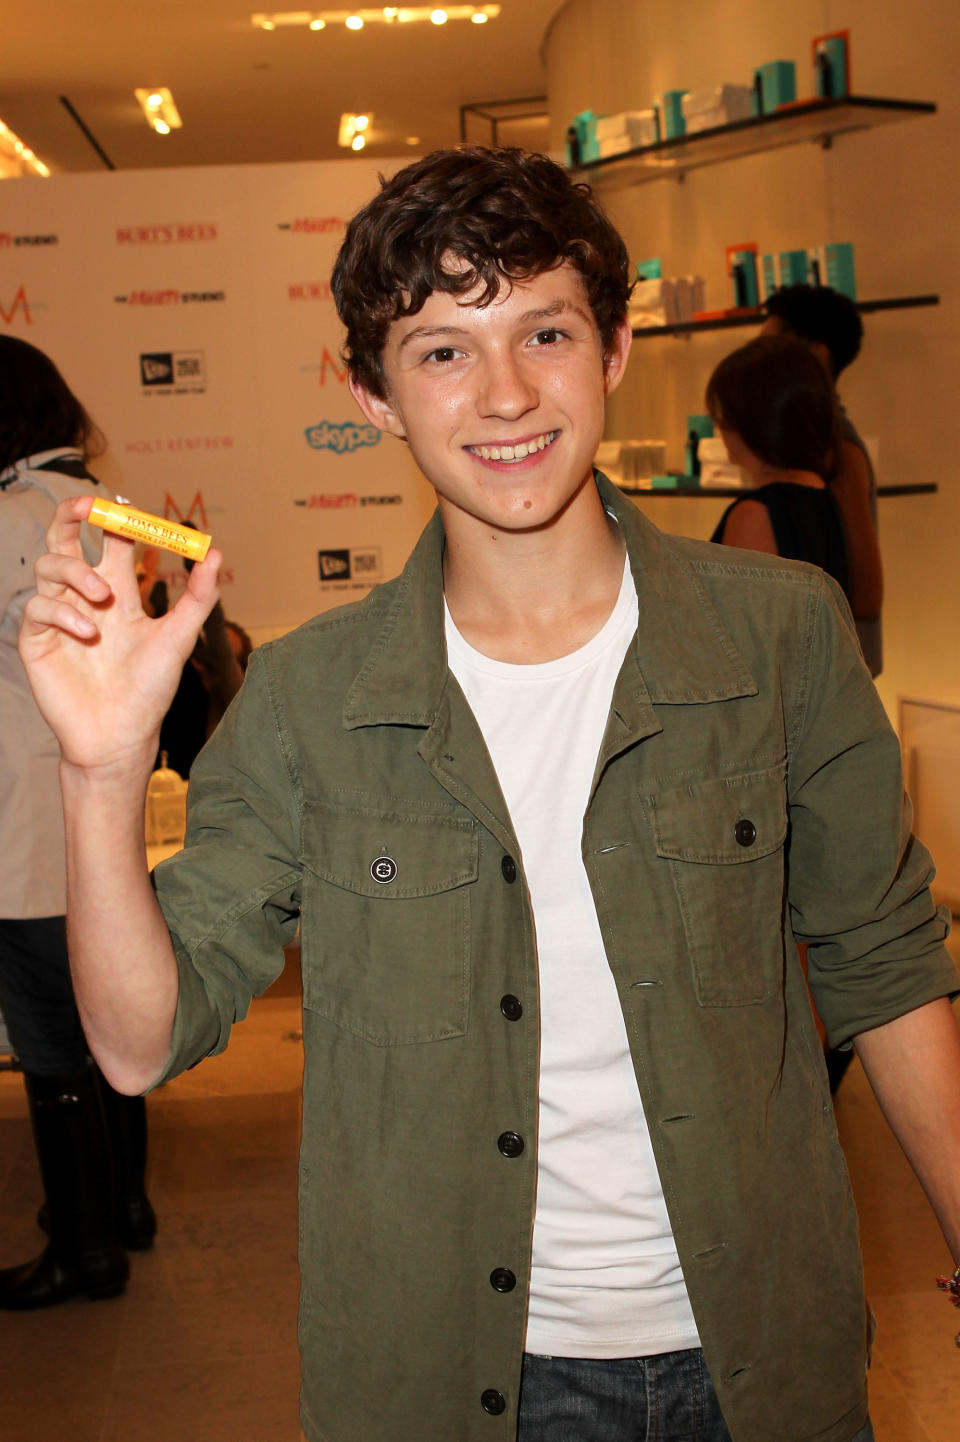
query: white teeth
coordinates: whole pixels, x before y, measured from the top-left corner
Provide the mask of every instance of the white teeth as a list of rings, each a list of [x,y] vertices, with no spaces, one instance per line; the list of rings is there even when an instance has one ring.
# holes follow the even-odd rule
[[[555,438],[558,432],[552,431],[541,435],[528,442],[523,442],[513,445],[468,447],[473,453],[486,460],[514,462],[524,459],[535,452],[544,450]]]

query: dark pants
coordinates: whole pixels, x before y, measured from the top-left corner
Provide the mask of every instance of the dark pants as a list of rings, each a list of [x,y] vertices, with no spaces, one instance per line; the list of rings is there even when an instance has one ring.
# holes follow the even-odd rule
[[[25,1072],[37,1076],[54,1076],[80,1070],[87,1065],[88,1051],[74,999],[67,952],[65,917],[55,916],[28,920],[0,919],[0,1005],[13,1048]]]
[[[649,1357],[602,1360],[525,1355],[519,1405],[518,1442],[732,1442],[700,1349],[687,1350]],[[869,1423],[851,1442],[873,1442],[873,1433]]]

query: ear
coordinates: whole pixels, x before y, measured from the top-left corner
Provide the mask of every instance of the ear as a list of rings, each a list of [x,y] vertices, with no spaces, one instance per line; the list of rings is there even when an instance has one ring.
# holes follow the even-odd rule
[[[612,344],[604,362],[604,394],[609,395],[619,384],[625,371],[632,343],[632,332],[629,320],[625,318],[618,326],[614,334]]]
[[[348,382],[349,390],[367,420],[380,430],[402,439],[406,439],[406,428],[398,408],[390,399],[375,394],[353,377],[349,375]]]

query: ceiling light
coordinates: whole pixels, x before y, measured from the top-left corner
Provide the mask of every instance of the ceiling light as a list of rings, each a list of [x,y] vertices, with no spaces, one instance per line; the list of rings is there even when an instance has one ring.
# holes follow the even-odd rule
[[[343,113],[340,117],[337,142],[339,146],[356,150],[362,149],[370,133],[373,117],[372,112],[364,113]],[[357,144],[358,139],[361,143]]]
[[[405,140],[405,144],[412,146],[419,145],[420,141],[420,136],[407,136]]]
[[[167,135],[174,129],[182,128],[182,121],[170,91],[167,87],[152,87],[150,88],[136,88],[135,94],[149,124],[158,134]]]
[[[438,26],[454,20],[469,20],[478,25],[500,16],[501,4],[489,4],[453,4],[440,7],[430,5],[362,7],[352,10],[339,9],[264,13],[260,12],[251,15],[251,22],[256,27],[270,32],[279,27],[301,26],[316,30],[343,25],[352,30],[361,30],[365,25],[380,23],[390,25],[418,22],[430,22]]]
[[[0,119],[0,162],[5,158],[21,167],[24,174],[31,172],[45,178],[50,175],[50,169],[34,155],[34,152]],[[0,174],[4,173],[0,167]]]

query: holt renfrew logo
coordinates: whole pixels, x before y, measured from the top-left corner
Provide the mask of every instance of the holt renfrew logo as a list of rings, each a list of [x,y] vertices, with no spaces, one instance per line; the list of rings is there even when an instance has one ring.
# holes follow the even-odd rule
[[[192,242],[215,241],[218,237],[216,224],[207,222],[168,222],[170,223],[135,225],[118,227],[116,231],[116,242],[121,245],[161,245]]]

